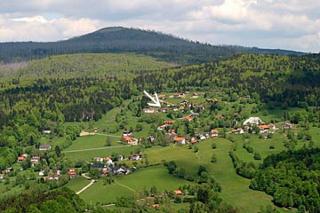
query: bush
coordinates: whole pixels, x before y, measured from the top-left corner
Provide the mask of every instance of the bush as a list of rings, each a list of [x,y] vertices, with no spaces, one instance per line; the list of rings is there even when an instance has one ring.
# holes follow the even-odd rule
[[[259,153],[255,153],[254,155],[254,159],[257,160],[261,160],[262,158],[260,154]]]
[[[217,148],[216,143],[212,143],[211,147],[213,148],[211,149],[216,149]]]
[[[193,152],[196,153],[199,151],[199,148],[196,146],[193,147]]]
[[[211,163],[216,163],[217,162],[217,158],[215,154],[212,154],[211,161]]]

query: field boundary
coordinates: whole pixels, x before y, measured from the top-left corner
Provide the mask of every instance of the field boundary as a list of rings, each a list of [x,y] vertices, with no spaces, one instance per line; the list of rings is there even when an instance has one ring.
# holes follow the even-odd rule
[[[131,147],[127,145],[118,145],[116,146],[100,147],[95,148],[81,149],[76,150],[62,151],[62,153],[71,153],[82,152],[91,151],[102,150],[109,149],[118,148]]]

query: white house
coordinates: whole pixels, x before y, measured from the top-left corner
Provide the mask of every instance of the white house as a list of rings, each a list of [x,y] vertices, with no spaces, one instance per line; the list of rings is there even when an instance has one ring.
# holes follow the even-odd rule
[[[248,119],[244,121],[243,125],[246,126],[259,125],[263,123],[263,121],[258,117],[252,117],[248,118]]]
[[[136,161],[141,160],[141,156],[137,154],[132,155],[130,158],[132,159],[130,160]]]
[[[51,130],[43,130],[43,134],[51,134]]]
[[[40,176],[44,176],[44,171],[42,170],[43,171],[39,171],[38,175]]]

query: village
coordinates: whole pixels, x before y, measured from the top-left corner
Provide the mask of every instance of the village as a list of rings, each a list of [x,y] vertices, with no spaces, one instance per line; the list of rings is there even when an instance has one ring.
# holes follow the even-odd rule
[[[272,123],[265,123],[260,117],[250,117],[244,120],[241,125],[236,128],[224,129],[226,128],[213,128],[206,132],[194,132],[191,134],[179,134],[175,125],[178,122],[187,123],[191,123],[195,120],[199,120],[201,113],[206,110],[213,103],[219,102],[214,99],[204,99],[203,102],[195,103],[189,100],[197,100],[204,94],[194,93],[176,93],[165,96],[164,94],[159,95],[162,108],[148,107],[142,110],[147,115],[151,115],[162,114],[166,115],[171,112],[180,113],[181,117],[175,119],[167,119],[160,125],[156,127],[156,131],[160,132],[165,135],[165,140],[170,144],[193,146],[204,141],[232,134],[236,135],[251,134],[258,134],[262,138],[266,139],[270,137],[279,130],[289,130],[294,128],[294,124],[287,121],[279,125]],[[38,148],[38,155],[30,155],[26,153],[21,153],[17,158],[17,163],[21,165],[21,170],[29,168],[33,168],[37,173],[39,178],[43,181],[58,181],[62,175],[66,175],[70,179],[74,178],[79,175],[87,173],[92,170],[98,171],[98,176],[102,177],[110,175],[114,176],[131,174],[137,169],[132,162],[139,162],[145,157],[142,152],[133,153],[125,157],[124,155],[113,156],[96,156],[88,162],[89,169],[82,171],[84,169],[72,167],[62,169],[50,169],[47,167],[43,167],[45,160],[43,156],[50,152],[52,148],[50,144],[40,144]],[[155,145],[156,135],[146,135],[145,139],[135,137],[134,132],[126,130],[122,134],[119,142],[125,145],[132,146],[139,146],[146,140],[151,144]],[[92,132],[88,131],[81,131],[79,136],[84,138],[94,136],[99,132],[96,127]],[[0,181],[9,176],[13,169],[11,167],[4,170],[0,173]],[[51,135],[51,130],[44,130],[43,135]],[[178,102],[172,105],[167,99]],[[189,99],[185,99],[188,94]]]

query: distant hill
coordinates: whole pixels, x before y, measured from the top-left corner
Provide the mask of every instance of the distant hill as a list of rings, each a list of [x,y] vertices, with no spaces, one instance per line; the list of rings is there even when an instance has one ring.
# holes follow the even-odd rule
[[[0,66],[0,78],[4,80],[12,78],[30,79],[53,78],[58,79],[56,78],[64,79],[80,77],[97,77],[107,75],[111,77],[129,76],[137,72],[152,70],[157,70],[174,66],[175,65],[165,62],[159,61],[149,56],[131,54],[91,53],[80,53],[78,54],[61,55],[46,57],[47,58],[33,60],[23,63],[8,64]]]
[[[52,55],[75,53],[117,53],[130,52],[152,56],[159,59],[179,64],[203,63],[229,57],[241,53],[259,53],[268,54],[291,55],[302,55],[303,53],[294,51],[250,48],[238,46],[215,46],[183,39],[157,32],[137,29],[118,27],[112,27],[99,30],[95,32],[66,40],[54,42],[16,42],[0,43],[0,62],[12,62],[28,60],[36,58],[41,58]]]

